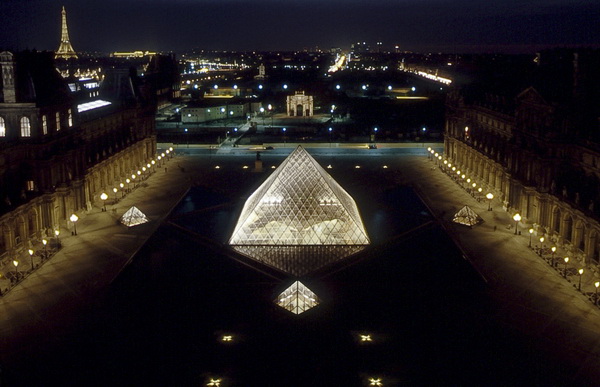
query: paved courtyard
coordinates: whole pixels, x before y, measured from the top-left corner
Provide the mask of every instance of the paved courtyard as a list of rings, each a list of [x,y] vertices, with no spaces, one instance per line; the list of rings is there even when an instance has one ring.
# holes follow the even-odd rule
[[[425,149],[428,144],[396,149],[381,147],[376,150],[345,148],[328,151],[330,143],[313,150],[318,161],[334,163],[355,160],[358,166],[365,159],[382,161],[396,177],[399,183],[412,185],[453,238],[465,257],[487,282],[489,293],[503,306],[496,317],[501,323],[535,336],[536,340],[530,344],[541,351],[553,351],[560,348],[557,358],[566,358],[565,372],[577,385],[600,375],[600,311],[589,299],[595,289],[593,283],[598,280],[597,274],[587,268],[582,279],[582,293],[575,288],[579,279],[574,270],[579,263],[573,263],[569,282],[528,246],[529,234],[515,235],[512,220],[496,201],[491,212],[486,201],[478,201],[438,168],[428,159]],[[1,362],[35,350],[38,345],[51,344],[72,328],[76,315],[85,311],[90,299],[100,297],[186,193],[190,185],[202,180],[203,172],[222,162],[249,166],[249,172],[254,166],[255,153],[237,148],[222,152],[186,147],[148,178],[145,183],[114,204],[108,204],[108,211],[102,211],[100,202],[89,214],[82,215],[77,225],[77,235],[70,235],[69,230],[62,230],[61,241],[63,248],[50,260],[0,299],[0,340],[3,350],[0,356]],[[466,203],[484,219],[483,223],[472,228],[450,224],[451,216]],[[150,223],[131,228],[118,224],[118,218],[134,204],[149,217]],[[275,154],[262,157],[266,159],[281,157],[292,149],[293,144],[277,145]]]

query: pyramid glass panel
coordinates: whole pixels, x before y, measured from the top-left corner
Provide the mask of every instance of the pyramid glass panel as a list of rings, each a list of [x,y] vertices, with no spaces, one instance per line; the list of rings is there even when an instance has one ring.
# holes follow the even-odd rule
[[[319,304],[319,300],[315,293],[299,281],[296,281],[288,288],[280,294],[274,302],[283,308],[293,313],[298,314],[302,313],[318,305]]]
[[[370,243],[354,199],[299,145],[286,159],[248,199],[245,204],[229,242],[234,249],[243,254],[267,264],[296,275],[302,275],[329,263],[360,251]]]
[[[134,206],[124,213],[120,219],[121,223],[129,227],[132,227],[141,224],[149,222],[148,218],[136,207]]]
[[[453,218],[453,222],[464,225],[471,226],[475,225],[481,222],[482,218],[469,207],[465,206],[455,214]]]

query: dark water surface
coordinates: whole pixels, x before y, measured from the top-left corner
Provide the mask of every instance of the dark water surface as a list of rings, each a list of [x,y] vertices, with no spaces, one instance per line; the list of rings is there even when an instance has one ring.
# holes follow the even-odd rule
[[[340,170],[332,175],[355,197],[373,245],[362,255],[302,280],[323,301],[318,307],[296,316],[271,302],[294,280],[283,275],[268,276],[222,253],[221,247],[234,227],[244,198],[267,176],[242,174],[226,177],[209,176],[212,185],[194,188],[112,285],[81,317],[77,327],[59,342],[31,353],[30,362],[14,365],[8,371],[9,385],[54,385],[205,386],[211,378],[222,378],[222,386],[367,386],[369,377],[381,378],[383,385],[544,385],[565,383],[554,363],[530,347],[528,338],[495,323],[495,306],[487,294],[486,287],[410,188],[395,184],[392,177],[380,171],[364,171],[360,178]],[[373,342],[360,343],[359,334],[371,334]],[[222,343],[222,334],[233,334],[233,342]]]

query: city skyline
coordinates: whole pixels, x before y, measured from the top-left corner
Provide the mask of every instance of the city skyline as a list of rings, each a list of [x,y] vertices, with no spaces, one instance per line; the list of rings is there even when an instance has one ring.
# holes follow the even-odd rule
[[[239,51],[296,50],[307,48],[349,47],[354,42],[365,41],[373,47],[380,41],[384,50],[398,46],[400,50],[467,53],[482,52],[531,53],[542,48],[572,46],[598,47],[600,32],[596,22],[600,16],[600,4],[590,1],[536,1],[525,4],[510,0],[490,4],[486,2],[398,1],[377,0],[367,3],[337,0],[324,4],[313,1],[290,4],[273,0],[250,2],[232,0],[219,2],[186,0],[170,1],[162,0],[88,1],[84,4],[69,0],[58,3],[47,0],[38,0],[26,3],[11,0],[0,3],[0,11],[5,17],[0,30],[0,48],[12,49],[56,50],[60,42],[60,13],[62,4],[67,8],[72,45],[76,51],[98,51],[103,52],[140,50],[180,52],[194,48]]]

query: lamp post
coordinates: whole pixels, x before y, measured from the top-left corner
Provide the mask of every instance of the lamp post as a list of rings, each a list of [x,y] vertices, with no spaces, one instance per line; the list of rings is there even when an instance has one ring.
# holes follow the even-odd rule
[[[578,290],[581,291],[582,273],[583,275],[584,269],[582,268],[581,267],[578,271],[579,275]]]
[[[108,199],[108,195],[104,192],[102,194],[101,192],[100,198],[102,200],[103,204],[102,212],[106,212],[106,200]]]
[[[31,268],[32,272],[34,270],[34,266],[33,257],[34,251],[32,249],[28,249],[28,252],[30,256],[31,264]]]
[[[551,249],[551,264],[553,268],[555,266],[554,259],[554,255],[556,251],[556,247],[554,246],[552,246]]]
[[[74,228],[73,235],[77,235],[76,224],[76,223],[78,220],[79,219],[77,215],[73,213],[69,218],[70,220],[73,224]]]
[[[531,249],[532,243],[532,235],[534,231],[533,227],[528,230],[530,235],[529,242],[528,248],[529,246]]]
[[[543,257],[544,246],[543,244],[545,240],[545,239],[542,235],[539,240],[540,240],[540,256]]]
[[[521,219],[522,219],[520,214],[518,213],[517,213],[513,216],[513,220],[515,221],[515,235],[519,234],[518,233],[518,224]]]
[[[600,282],[596,282],[594,283],[595,289],[595,303],[597,306],[598,302],[598,289],[600,286]]]
[[[569,257],[565,257],[564,260],[565,264],[564,273],[563,273],[565,278],[567,278],[567,266],[569,261]]]
[[[113,190],[113,191],[115,195],[115,201],[114,199],[115,203],[116,203],[118,199],[117,196],[118,188],[114,187]]]
[[[18,268],[19,262],[18,260],[14,260],[12,261],[15,268],[15,279],[17,282],[18,278]]]
[[[331,139],[332,131],[333,130],[332,127],[330,127],[328,128],[329,140],[330,148],[332,147],[332,143]]]
[[[491,205],[492,199],[493,201],[494,195],[491,193],[487,193],[486,195],[486,199],[487,198],[489,202],[488,203],[488,211],[490,211],[492,210]]]
[[[56,239],[57,247],[57,249],[59,245],[60,247],[59,235],[60,233],[59,229],[56,229],[54,232]]]
[[[42,259],[47,259],[47,243],[48,243],[47,239],[43,238],[45,239],[42,239],[42,243],[44,247],[44,253],[43,257],[45,257]]]
[[[284,127],[285,128],[282,128],[283,135],[284,145],[286,142],[286,133],[287,129]]]
[[[128,178],[124,181],[126,181],[127,187],[127,192],[129,192],[130,188],[129,183],[130,185],[131,180]]]

